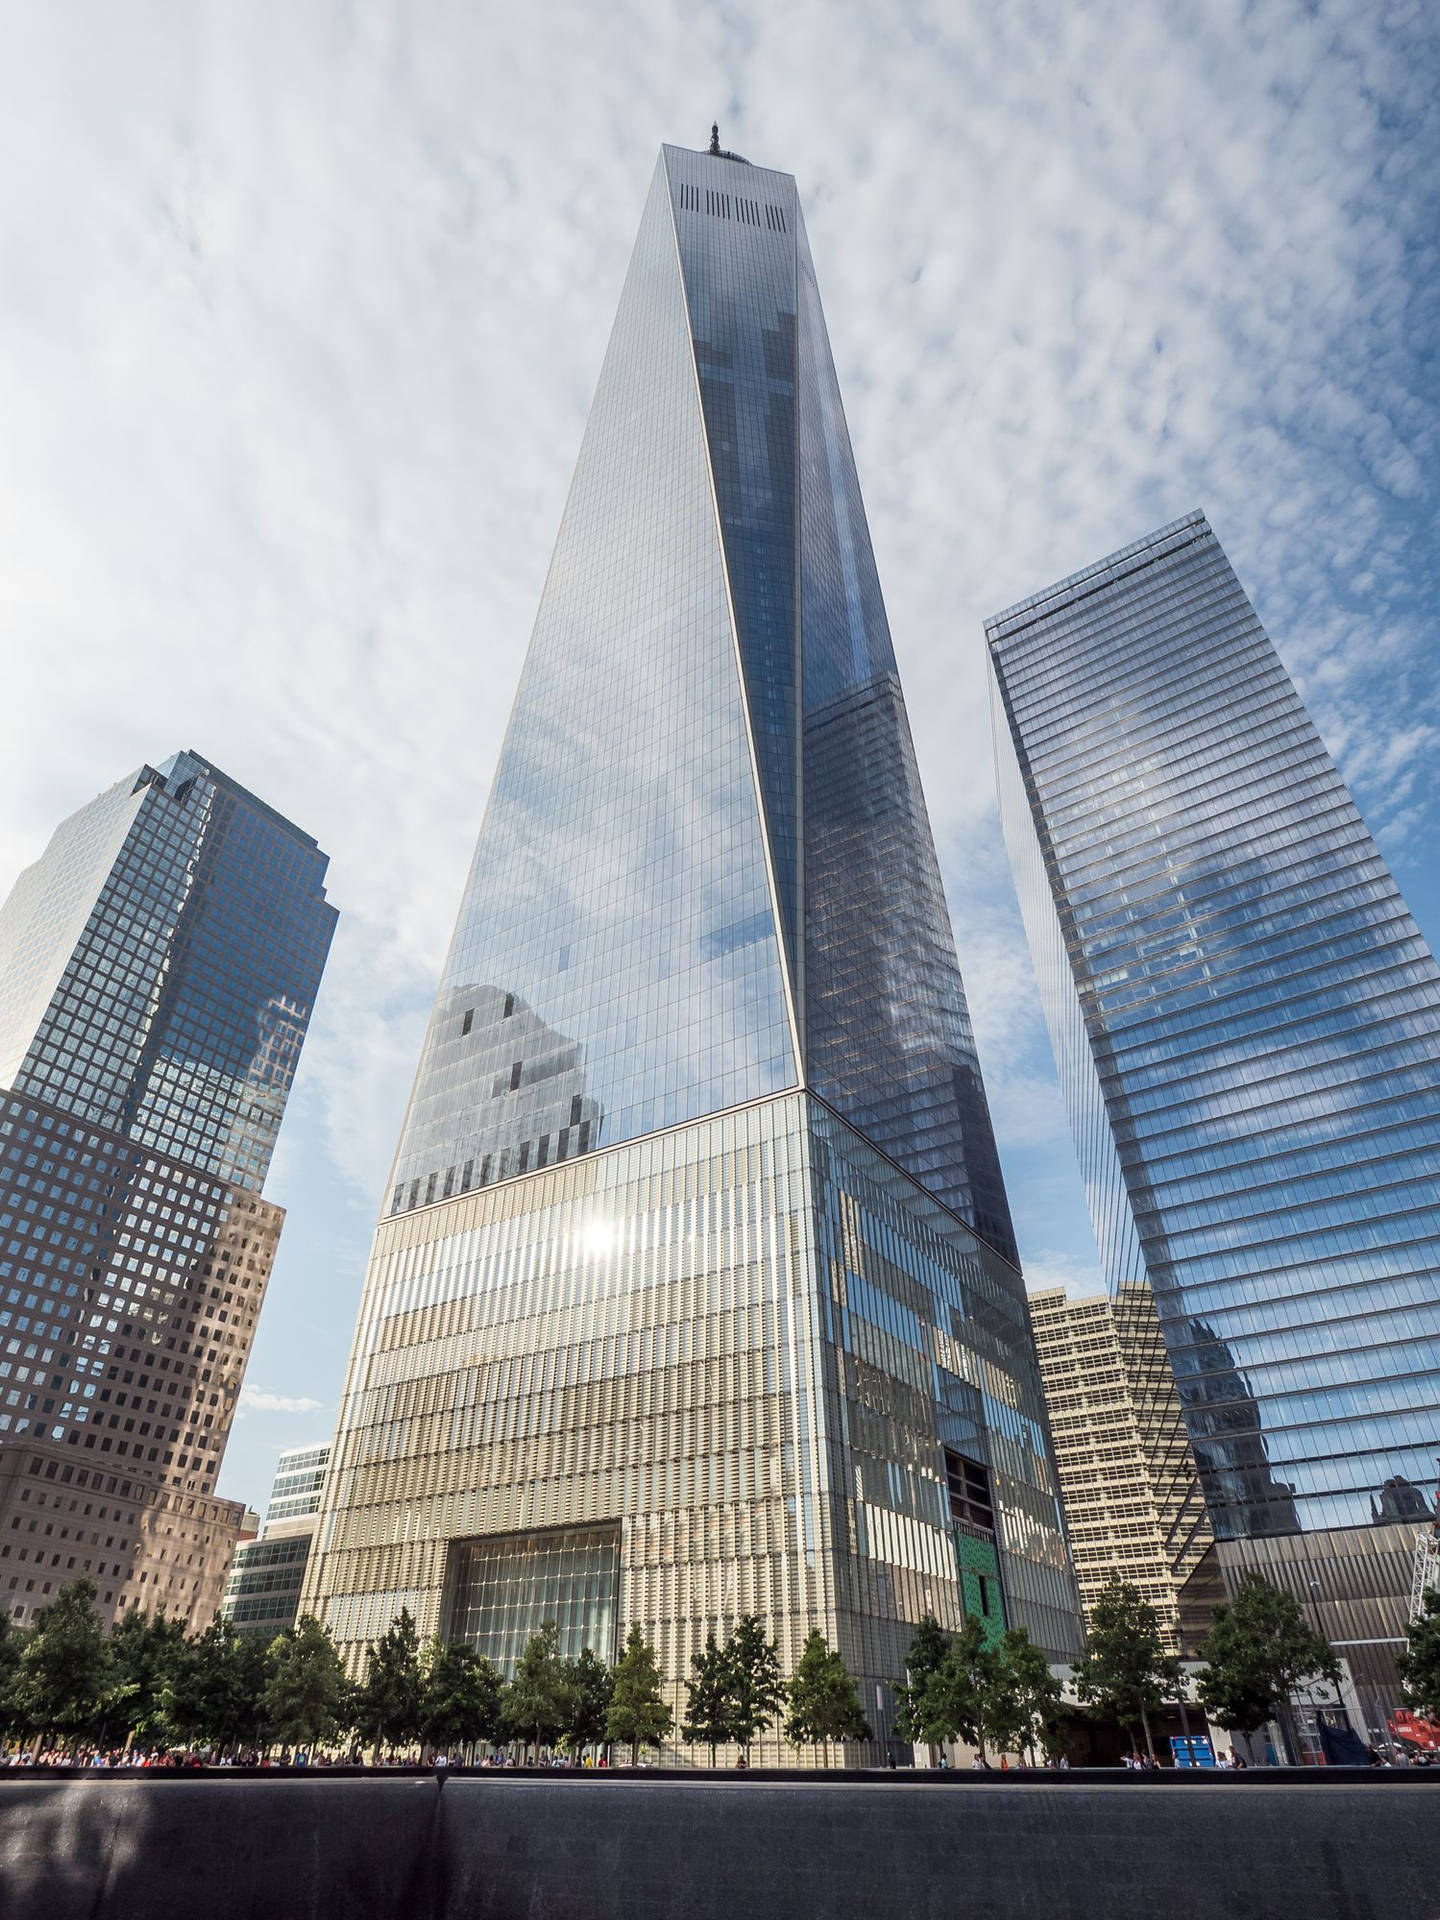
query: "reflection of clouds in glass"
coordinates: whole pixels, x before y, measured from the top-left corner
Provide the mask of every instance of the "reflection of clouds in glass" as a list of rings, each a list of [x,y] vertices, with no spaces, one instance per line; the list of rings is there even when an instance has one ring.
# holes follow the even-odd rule
[[[1020,883],[1062,1071],[1078,1036],[1092,1063],[1092,1095],[1070,1105],[1088,1177],[1126,1207],[1157,1299],[1221,1535],[1368,1521],[1372,1492],[1396,1472],[1411,1479],[1440,1439],[1440,1110],[1440,973],[1260,624],[1202,517],[1196,514],[990,623],[998,696],[1010,747],[1001,796]]]
[[[390,1204],[442,1197],[448,1170],[477,1184],[487,1155],[492,1179],[533,1167],[541,1138],[585,1125],[587,1146],[627,1139],[794,1083],[795,1071],[755,787],[663,166],[654,185],[597,392],[395,1167]],[[498,1071],[520,1062],[520,1083],[496,1088]],[[467,994],[474,1000],[471,1032],[456,1030]],[[571,1122],[566,1095],[584,1103],[583,1119]]]

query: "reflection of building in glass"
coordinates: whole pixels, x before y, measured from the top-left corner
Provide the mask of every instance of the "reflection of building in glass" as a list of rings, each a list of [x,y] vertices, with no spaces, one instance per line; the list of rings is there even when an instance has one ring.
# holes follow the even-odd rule
[[[0,1528],[24,1522],[0,1581],[0,1602],[22,1619],[67,1580],[88,1572],[107,1616],[132,1603],[208,1622],[244,1510],[213,1491],[283,1216],[260,1195],[336,918],[324,898],[325,856],[289,823],[190,752],[122,781],[64,822],[0,909]],[[27,1541],[35,1518],[47,1549]]]
[[[508,1570],[564,1531],[619,1539],[614,1622],[647,1627],[676,1686],[705,1635],[753,1608],[794,1658],[810,1625],[822,1626],[863,1677],[877,1726],[912,1623],[928,1607],[954,1622],[965,1594],[1028,1625],[1058,1654],[1074,1643],[1073,1602],[1020,1279],[944,901],[793,179],[736,160],[666,148],[657,169],[594,403],[377,1233],[307,1596],[353,1649],[406,1603],[427,1630],[513,1633],[544,1584]],[[953,1515],[947,1450],[973,1473],[989,1524]]]
[[[222,1614],[243,1631],[269,1639],[295,1625],[305,1569],[316,1525],[330,1451],[329,1444],[281,1452],[263,1527],[255,1539],[243,1541],[235,1548],[221,1608]]]
[[[395,1183],[389,1210],[395,1214],[588,1152],[601,1133],[601,1110],[586,1095],[580,1047],[546,1025],[519,993],[492,987],[461,986],[447,994],[448,1006],[431,1022],[425,1074],[412,1097],[407,1133],[415,1160],[435,1160],[429,1171]],[[456,1133],[456,1088],[464,1087],[463,1129]]]
[[[1440,1144],[1440,970],[1203,515],[1192,514],[988,622],[1003,821],[1111,1291],[1128,1279],[1151,1284],[1201,1471],[1223,1567],[1273,1563],[1307,1602],[1334,1601],[1327,1626],[1380,1685],[1404,1619],[1402,1595],[1369,1594],[1394,1559],[1371,1505],[1387,1480],[1424,1480],[1440,1431],[1440,1193],[1435,1172]],[[1351,1577],[1367,1590],[1364,1610],[1344,1616]],[[1266,1546],[1300,1530],[1295,1550]]]
[[[1196,1570],[1212,1538],[1181,1408],[1148,1286],[1131,1282],[1122,1286],[1113,1302],[1106,1294],[1072,1299],[1063,1288],[1032,1292],[1030,1303],[1077,1581],[1087,1612],[1110,1579],[1132,1582],[1158,1611],[1173,1641],[1178,1641],[1181,1589]]]
[[[1259,1404],[1239,1370],[1232,1349],[1199,1319],[1187,1323],[1185,1343],[1176,1347],[1171,1365],[1207,1506],[1230,1516],[1232,1534],[1249,1537],[1299,1532],[1300,1518],[1293,1496],[1294,1488],[1276,1479],[1268,1456]]]

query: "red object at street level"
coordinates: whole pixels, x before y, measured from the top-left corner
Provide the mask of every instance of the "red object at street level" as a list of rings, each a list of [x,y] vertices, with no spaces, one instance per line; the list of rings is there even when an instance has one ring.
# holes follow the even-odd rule
[[[1423,1751],[1440,1752],[1440,1723],[1422,1718],[1406,1710],[1398,1710],[1389,1716],[1387,1724],[1392,1736]]]

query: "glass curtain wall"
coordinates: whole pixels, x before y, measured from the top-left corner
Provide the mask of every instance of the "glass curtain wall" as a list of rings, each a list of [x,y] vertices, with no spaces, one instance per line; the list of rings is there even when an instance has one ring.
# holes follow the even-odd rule
[[[1154,1294],[1216,1534],[1222,1540],[1369,1524],[1386,1481],[1428,1482],[1440,1440],[1440,970],[1205,517],[1195,513],[988,622],[1004,824],[1112,1287],[1132,1273],[1137,1250]]]

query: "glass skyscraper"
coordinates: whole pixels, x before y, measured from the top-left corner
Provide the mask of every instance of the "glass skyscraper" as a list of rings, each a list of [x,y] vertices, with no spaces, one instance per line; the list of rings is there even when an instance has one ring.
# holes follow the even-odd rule
[[[1440,969],[1205,518],[1196,512],[987,622],[1003,822],[1111,1293],[1145,1279],[1154,1297],[1223,1567],[1264,1569],[1294,1586],[1342,1651],[1379,1686],[1403,1621],[1413,1537],[1440,1436]]]
[[[504,1659],[547,1616],[608,1655],[618,1625],[643,1624],[676,1685],[706,1633],[753,1609],[771,1621],[789,1659],[818,1624],[867,1680],[866,1709],[880,1726],[912,1623],[927,1607],[954,1622],[965,1591],[998,1622],[1003,1608],[1057,1652],[1073,1644],[1073,1599],[1013,1234],[794,180],[727,155],[665,148],[654,175],[385,1199],[347,1382],[309,1592],[343,1642],[376,1634],[400,1605]]]
[[[294,1626],[329,1460],[329,1445],[293,1449],[280,1454],[263,1525],[257,1537],[241,1542],[234,1551],[220,1611],[241,1631],[270,1640]]]
[[[130,775],[61,824],[40,860],[20,876],[0,911],[0,1602],[21,1620],[77,1574],[91,1575],[107,1616],[133,1603],[208,1623],[244,1509],[213,1491],[284,1215],[260,1195],[334,928],[335,910],[324,901],[325,858],[313,840],[192,752]]]

